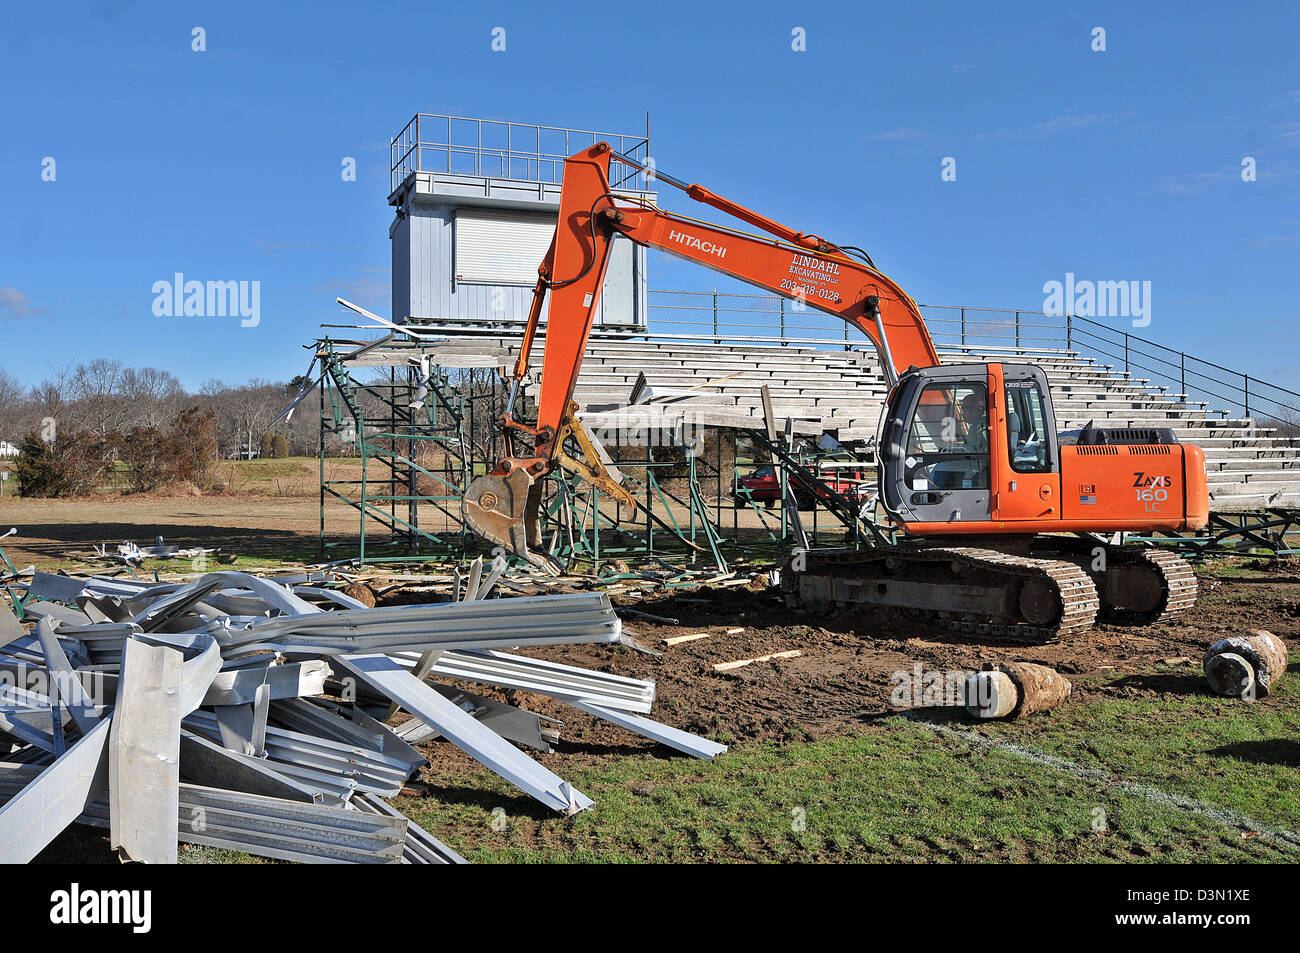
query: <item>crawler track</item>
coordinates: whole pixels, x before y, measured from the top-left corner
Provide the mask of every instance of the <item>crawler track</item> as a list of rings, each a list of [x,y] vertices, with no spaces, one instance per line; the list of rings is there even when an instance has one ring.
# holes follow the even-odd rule
[[[1092,537],[1043,536],[1035,540],[1032,550],[1034,557],[1067,560],[1077,565],[1093,579],[1101,604],[1097,618],[1104,622],[1121,625],[1146,625],[1176,618],[1195,604],[1199,588],[1197,577],[1192,566],[1172,551],[1153,547],[1102,544]],[[1097,558],[1104,552],[1104,559]]]
[[[1092,627],[1101,602],[1089,575],[1073,562],[1013,555],[988,549],[965,547],[894,547],[877,550],[803,554],[791,560],[782,574],[782,589],[789,604],[819,612],[860,605],[888,606],[918,612],[942,627],[965,633],[1030,644],[1044,644],[1074,637]]]
[[[1160,591],[1155,598],[1156,607],[1143,611],[1122,608],[1103,603],[1101,614],[1103,621],[1129,625],[1143,625],[1170,620],[1191,608],[1197,600],[1199,589],[1198,579],[1192,566],[1173,552],[1153,548],[1107,547],[1107,560],[1126,568],[1142,568],[1152,575]]]

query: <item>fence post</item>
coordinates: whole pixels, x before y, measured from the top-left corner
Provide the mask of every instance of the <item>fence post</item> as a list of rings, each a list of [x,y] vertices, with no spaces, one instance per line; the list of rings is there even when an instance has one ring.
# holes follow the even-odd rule
[[[1186,352],[1180,352],[1180,387],[1183,398],[1183,402],[1186,403],[1188,399],[1185,374],[1185,368]]]
[[[1245,415],[1248,419],[1250,417],[1249,398],[1249,381],[1250,379],[1248,375],[1244,375],[1244,405]]]
[[[420,115],[418,111],[415,118],[415,142],[416,164],[416,171],[422,171],[422,165],[421,158],[422,150],[420,147]]]
[[[960,313],[961,317],[960,332],[960,344],[964,347],[966,343],[966,310],[963,306]]]
[[[1129,335],[1126,331],[1124,334],[1124,350],[1125,370],[1125,374],[1129,375]]]
[[[1021,345],[1021,315],[1018,309],[1015,313],[1015,345],[1018,350]]]
[[[780,329],[781,345],[786,347],[785,314],[785,297],[779,297],[780,313]]]
[[[1072,340],[1072,315],[1068,313],[1066,315],[1066,330],[1067,338],[1066,342],[1068,351],[1073,351]]]
[[[718,334],[718,307],[717,292],[715,288],[712,294],[713,329],[715,337],[715,343],[721,343],[716,338]]]

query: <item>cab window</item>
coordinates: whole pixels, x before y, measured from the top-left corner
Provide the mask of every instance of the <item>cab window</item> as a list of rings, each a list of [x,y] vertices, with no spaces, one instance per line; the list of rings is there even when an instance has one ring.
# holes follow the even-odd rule
[[[1040,386],[1036,380],[1008,380],[1006,384],[1006,394],[1008,445],[1011,466],[1016,472],[1029,473],[1051,472],[1052,468],[1049,452],[1048,426],[1054,426],[1056,422],[1047,420]]]
[[[987,392],[984,384],[973,382],[935,382],[926,386],[921,395],[912,419],[905,446],[907,451],[905,477],[910,490],[944,489],[987,489],[989,485],[989,458]]]

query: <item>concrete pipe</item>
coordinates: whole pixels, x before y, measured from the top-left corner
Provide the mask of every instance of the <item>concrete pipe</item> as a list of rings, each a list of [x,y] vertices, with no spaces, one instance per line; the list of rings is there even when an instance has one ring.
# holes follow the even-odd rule
[[[972,716],[983,719],[1018,718],[1055,707],[1067,699],[1072,689],[1071,683],[1050,668],[1030,663],[1012,662],[999,664],[996,668],[977,673],[967,681],[966,709]]]
[[[1288,662],[1287,648],[1280,638],[1265,630],[1252,630],[1248,635],[1224,638],[1213,643],[1206,652],[1203,664],[1204,671],[1212,691],[1221,696],[1246,698],[1266,696],[1286,670]]]

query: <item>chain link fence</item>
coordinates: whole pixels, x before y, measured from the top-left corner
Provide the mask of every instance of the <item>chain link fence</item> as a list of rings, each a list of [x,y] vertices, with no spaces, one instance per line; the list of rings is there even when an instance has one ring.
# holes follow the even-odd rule
[[[649,290],[648,295],[650,337],[708,337],[719,343],[759,343],[841,348],[866,345],[870,343],[861,333],[837,317],[776,295],[721,292],[704,292]]]

